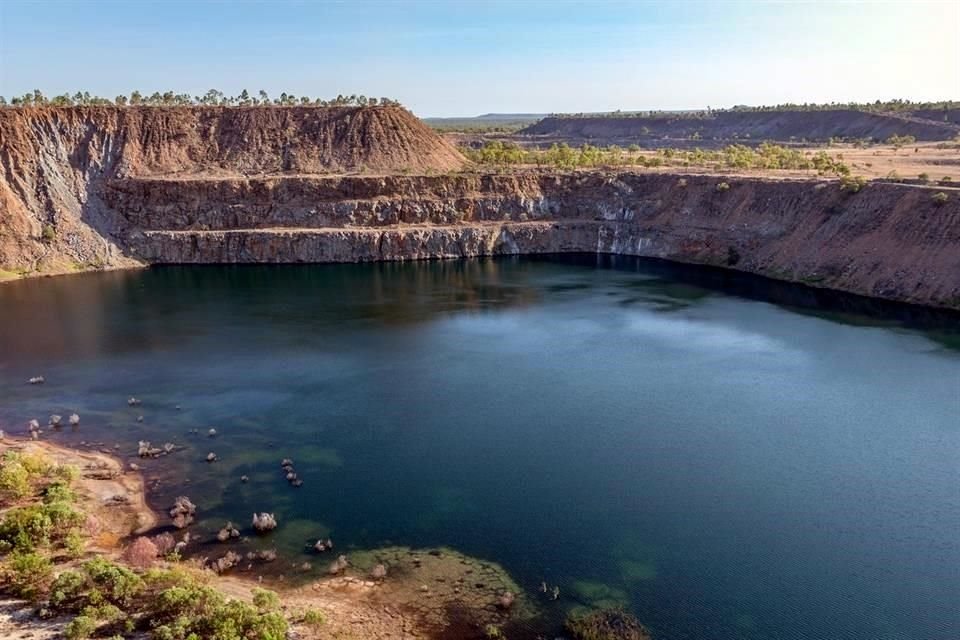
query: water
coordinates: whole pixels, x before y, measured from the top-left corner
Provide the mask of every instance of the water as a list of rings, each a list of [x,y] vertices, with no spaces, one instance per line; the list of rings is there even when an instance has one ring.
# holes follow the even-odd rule
[[[562,260],[499,260],[386,265],[172,268],[19,282],[0,287],[0,418],[7,431],[22,432],[27,419],[78,410],[84,420],[78,430],[49,434],[56,442],[102,441],[130,457],[140,438],[187,445],[170,459],[145,462],[147,476],[162,480],[150,496],[159,508],[184,491],[201,506],[201,530],[213,531],[229,518],[246,526],[254,509],[275,511],[281,524],[269,542],[291,557],[308,559],[302,545],[328,532],[342,548],[445,545],[503,565],[544,609],[539,631],[554,632],[565,609],[595,602],[626,605],[660,638],[943,640],[960,637],[960,350],[956,318],[899,310],[899,314],[940,325],[928,332],[860,314],[857,299],[840,297],[843,309],[792,308],[734,294],[775,295],[780,302],[813,302],[808,291],[642,262],[569,258]],[[305,487],[293,490],[280,478],[279,459],[293,457]],[[541,580],[561,586],[561,600],[550,604],[536,591]],[[48,384],[30,387],[24,380],[42,373]],[[212,427],[221,434],[213,439],[189,433]],[[222,458],[212,466],[201,461],[209,450]],[[126,407],[130,394],[143,399],[142,407]]]

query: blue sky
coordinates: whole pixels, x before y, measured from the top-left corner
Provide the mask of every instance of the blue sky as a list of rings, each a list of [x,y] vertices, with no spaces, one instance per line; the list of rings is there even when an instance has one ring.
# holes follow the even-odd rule
[[[0,0],[0,95],[10,96],[38,88],[48,94],[84,89],[103,96],[170,89],[199,95],[212,86],[233,94],[244,88],[327,97],[351,93],[395,97],[422,116],[473,115],[488,112],[539,112],[695,108],[794,101],[871,100],[879,98],[960,99],[960,0],[884,2],[663,2],[415,1],[293,2],[136,1]]]

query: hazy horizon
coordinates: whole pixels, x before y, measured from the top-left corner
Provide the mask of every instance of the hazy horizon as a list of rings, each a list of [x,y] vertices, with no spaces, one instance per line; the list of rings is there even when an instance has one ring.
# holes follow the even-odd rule
[[[869,102],[896,98],[931,101],[960,98],[960,3],[930,1],[842,3],[734,2],[596,2],[399,2],[311,3],[290,1],[269,3],[56,1],[45,3],[10,0],[0,5],[0,94],[8,97],[39,89],[48,95],[85,90],[102,96],[170,90],[198,95],[213,87],[235,95],[243,89],[320,97],[355,94],[394,97],[422,117],[469,117],[489,113],[527,113],[683,110],[792,102]]]

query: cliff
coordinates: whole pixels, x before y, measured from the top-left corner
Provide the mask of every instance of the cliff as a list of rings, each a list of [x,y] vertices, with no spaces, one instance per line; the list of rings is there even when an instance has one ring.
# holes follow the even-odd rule
[[[194,109],[183,130],[143,128],[145,122],[177,115],[102,110],[0,111],[0,117],[3,221],[0,255],[2,269],[80,262],[87,255],[95,266],[168,263],[317,262],[418,259],[530,253],[595,252],[655,257],[686,263],[705,264],[881,298],[933,306],[960,308],[960,190],[873,182],[857,193],[843,190],[837,181],[744,178],[623,171],[478,173],[465,171],[436,174],[463,161],[431,134],[425,141],[438,150],[426,168],[436,175],[399,175],[394,164],[409,158],[391,145],[379,157],[384,175],[342,175],[328,170],[360,161],[345,149],[316,142],[313,155],[298,152],[285,157],[277,143],[267,143],[263,128],[295,116],[278,109],[248,131],[228,134],[225,122],[197,134],[195,123],[224,110]],[[388,108],[382,113],[353,114],[351,121],[385,120],[384,114],[401,118],[405,112]],[[303,149],[310,140],[292,140],[286,149]],[[43,224],[54,226],[53,238],[41,239]],[[220,118],[254,117],[239,109]],[[279,164],[284,157],[298,158],[290,170]],[[948,194],[947,202],[936,202],[932,195],[941,190]],[[362,149],[379,149],[380,142],[364,141]],[[298,123],[311,122],[307,108]],[[259,175],[243,175],[252,166]]]
[[[456,150],[405,109],[393,106],[369,107],[261,107],[239,108],[207,107],[96,107],[0,109],[0,208],[0,266],[60,271],[75,265],[125,264],[117,222],[101,201],[101,184],[108,179],[146,176],[203,175],[238,176],[263,173],[318,174],[357,172],[443,172],[461,168],[466,161]]]

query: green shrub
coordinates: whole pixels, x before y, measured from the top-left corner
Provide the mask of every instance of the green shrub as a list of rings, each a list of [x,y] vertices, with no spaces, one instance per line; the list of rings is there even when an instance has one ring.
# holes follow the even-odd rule
[[[6,585],[2,588],[19,597],[30,599],[36,598],[44,591],[52,576],[53,566],[49,559],[39,554],[32,552],[18,552],[11,554],[3,571],[1,584]]]
[[[41,232],[41,238],[43,241],[48,243],[53,241],[56,237],[56,230],[54,226],[50,224],[43,224]]]
[[[326,617],[320,610],[311,609],[304,612],[303,616],[302,623],[312,627],[318,627],[326,623]]]
[[[276,592],[256,587],[253,591],[253,603],[256,608],[262,612],[270,611],[274,611],[280,608],[280,599]]]
[[[867,180],[862,176],[843,176],[840,180],[840,184],[841,190],[851,193],[857,193],[863,189],[867,184]]]
[[[81,640],[92,637],[98,625],[96,620],[86,615],[80,615],[72,620],[64,629],[64,635],[67,640]]]
[[[937,192],[931,196],[931,199],[937,206],[945,204],[949,200],[948,195],[944,192]]]
[[[122,608],[127,607],[137,595],[143,591],[144,583],[140,576],[128,569],[103,558],[96,558],[83,563],[82,568],[87,577],[87,582],[90,588],[101,596],[104,601]]]
[[[729,183],[725,182],[721,182],[716,185],[716,191],[720,193],[724,192],[729,191],[730,187]]]
[[[23,499],[32,493],[29,472],[19,460],[5,456],[0,463],[0,495],[0,501],[8,503]]]
[[[924,172],[919,174],[918,177],[919,180],[925,183],[930,181],[930,177],[929,174]]]
[[[74,502],[75,496],[68,484],[62,481],[56,481],[44,488],[43,497],[43,502],[48,504],[57,502],[70,503]]]

